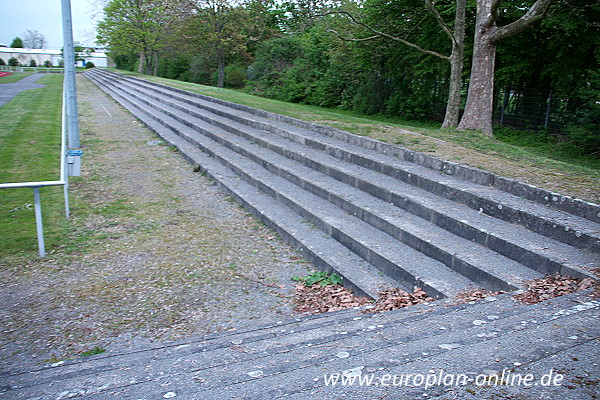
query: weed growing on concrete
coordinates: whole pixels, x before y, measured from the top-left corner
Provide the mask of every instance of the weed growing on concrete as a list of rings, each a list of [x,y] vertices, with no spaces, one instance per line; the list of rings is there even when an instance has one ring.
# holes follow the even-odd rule
[[[294,276],[291,278],[295,281],[303,283],[306,286],[311,286],[314,284],[318,284],[323,287],[329,285],[342,285],[342,278],[338,275],[334,273],[330,275],[326,272],[322,271],[314,271],[308,275],[303,277],[298,276]]]

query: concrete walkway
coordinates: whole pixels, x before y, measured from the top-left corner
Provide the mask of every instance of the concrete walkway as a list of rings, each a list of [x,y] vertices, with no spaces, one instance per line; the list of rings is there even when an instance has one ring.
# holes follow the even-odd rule
[[[308,400],[369,400],[384,399],[403,400],[426,399],[453,400],[514,399],[525,400],[556,399],[585,400],[597,398],[600,375],[598,345],[600,301],[591,297],[589,290],[563,296],[532,305],[518,304],[510,293],[454,307],[446,300],[378,314],[365,314],[352,310],[281,321],[276,324],[132,350],[120,353],[116,352],[61,362],[27,371],[7,371],[0,374],[0,399],[28,399],[51,400],[66,399],[105,400],[110,399],[150,400],[172,398],[176,400],[268,400],[279,399]]]
[[[0,84],[0,107],[5,104],[20,93],[26,90],[42,88],[46,86],[44,85],[34,83],[44,75],[42,74],[34,74],[26,77],[17,82],[12,83]]]

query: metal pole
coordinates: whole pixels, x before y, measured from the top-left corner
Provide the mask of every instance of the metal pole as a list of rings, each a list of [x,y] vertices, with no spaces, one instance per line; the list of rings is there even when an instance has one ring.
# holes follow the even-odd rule
[[[65,182],[63,187],[66,219],[70,219],[70,208],[68,188],[68,174],[66,170],[67,166],[67,142],[66,138],[67,134],[66,129],[66,95],[63,87],[63,96],[62,114],[61,145],[61,151],[60,174],[60,180]]]
[[[42,258],[46,256],[45,249],[42,216],[41,203],[40,198],[39,187],[34,187],[34,203],[36,223],[37,234],[38,240],[39,254]]]
[[[66,180],[64,186],[63,184],[64,191],[64,195],[65,209],[66,219],[70,219],[70,205],[69,200],[68,185],[68,180]]]
[[[80,148],[78,115],[76,91],[75,68],[75,56],[73,38],[71,12],[71,5],[70,0],[62,0],[63,37],[63,51],[65,75],[64,80],[66,91],[67,105],[66,103],[68,128],[69,148]]]

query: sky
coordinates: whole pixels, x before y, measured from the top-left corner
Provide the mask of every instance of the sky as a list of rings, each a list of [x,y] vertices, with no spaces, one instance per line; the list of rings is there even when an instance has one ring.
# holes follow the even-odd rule
[[[63,47],[62,30],[62,0],[0,0],[0,43],[9,46],[15,37],[22,37],[26,30],[36,30],[44,35],[48,44],[46,49],[59,50]],[[96,22],[92,19],[97,9],[98,0],[71,0],[71,7],[73,27],[73,40],[86,45],[94,45]]]

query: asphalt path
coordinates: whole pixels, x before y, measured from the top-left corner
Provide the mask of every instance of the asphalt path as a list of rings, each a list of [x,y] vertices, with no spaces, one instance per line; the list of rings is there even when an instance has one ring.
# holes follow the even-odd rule
[[[17,82],[11,83],[0,84],[0,107],[5,104],[17,95],[22,92],[26,90],[35,89],[45,87],[45,85],[34,83],[44,75],[44,74],[37,73],[26,77]]]

